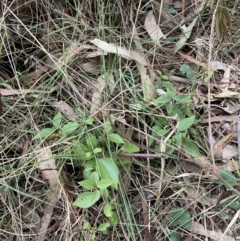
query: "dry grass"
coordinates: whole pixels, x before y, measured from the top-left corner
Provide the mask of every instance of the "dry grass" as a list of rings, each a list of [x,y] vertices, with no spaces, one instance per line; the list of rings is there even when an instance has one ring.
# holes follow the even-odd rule
[[[1,123],[0,210],[0,240],[147,240],[177,240],[172,236],[175,230],[183,240],[233,240],[240,235],[239,212],[227,204],[220,205],[224,199],[239,194],[239,168],[236,153],[238,142],[236,134],[237,119],[237,110],[231,113],[226,111],[227,106],[238,108],[238,99],[229,94],[223,98],[210,99],[210,94],[217,94],[227,90],[238,92],[239,86],[239,32],[238,21],[240,13],[239,1],[226,1],[230,14],[233,34],[229,36],[227,30],[221,42],[216,38],[215,11],[200,1],[180,1],[173,4],[166,2],[163,7],[155,2],[126,0],[116,1],[50,1],[6,0],[1,2],[1,40],[0,71],[2,103]],[[89,222],[94,228],[108,220],[103,213],[104,200],[102,199],[89,209],[78,208],[72,204],[83,190],[78,184],[84,177],[84,167],[72,153],[73,140],[83,140],[87,133],[92,133],[100,139],[104,157],[120,156],[118,146],[110,142],[104,134],[109,118],[114,132],[140,148],[140,152],[125,155],[129,162],[124,165],[119,165],[120,175],[120,183],[118,191],[110,190],[110,202],[115,203],[119,221],[116,227],[111,227],[104,233],[84,228],[84,223]],[[78,121],[81,130],[69,136],[53,135],[47,141],[33,138],[41,129],[52,127],[52,119],[59,110],[63,115],[63,123]],[[156,89],[167,90],[163,83],[164,78],[170,79],[176,95],[190,96],[193,101],[186,104],[172,100],[164,105],[156,104]],[[182,208],[190,213],[191,225],[185,228],[178,228],[172,224],[169,214],[172,208]],[[151,9],[155,10],[155,20],[159,23],[161,12],[161,31],[167,36],[156,41],[146,25],[146,15]],[[188,130],[184,131],[181,137],[177,130],[178,118],[170,113],[175,108],[180,109],[184,118],[194,115],[197,122]],[[179,23],[183,19],[190,23],[197,18],[190,36],[181,50],[175,52],[176,43],[183,37]],[[191,155],[185,144],[178,143],[185,139],[194,144],[201,156],[196,158]],[[206,68],[211,66],[211,61],[219,61],[211,81],[206,82]],[[229,169],[236,178],[237,183],[231,186],[220,173]],[[189,79],[180,71],[183,64],[188,64],[195,75]],[[104,44],[114,44],[114,51],[110,51],[109,45],[104,54],[102,45],[97,49],[94,39],[102,40]],[[227,145],[233,156],[223,163],[223,153]],[[123,47],[132,58],[124,56],[117,46]],[[203,9],[198,17],[194,14],[202,4]],[[89,118],[93,118],[93,125],[85,124]],[[182,77],[181,82],[175,81],[177,77]],[[227,121],[227,116],[231,117],[233,121]],[[225,66],[220,70],[219,63]],[[212,121],[216,116],[219,121]],[[224,23],[219,23],[222,29]],[[212,137],[216,142],[215,146]]]

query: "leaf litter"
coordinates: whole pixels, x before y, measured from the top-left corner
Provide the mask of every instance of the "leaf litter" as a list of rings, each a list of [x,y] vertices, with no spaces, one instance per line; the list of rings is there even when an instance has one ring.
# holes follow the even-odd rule
[[[87,212],[70,208],[83,189],[76,184],[82,176],[82,166],[72,157],[72,150],[68,148],[72,140],[42,142],[33,138],[42,127],[48,128],[49,121],[59,110],[63,115],[64,121],[76,124],[74,131],[84,123],[89,123],[75,139],[84,139],[84,133],[105,126],[105,118],[113,117],[112,128],[110,132],[105,131],[116,145],[109,148],[117,150],[116,158],[122,158],[129,163],[120,167],[120,177],[125,185],[123,189],[130,205],[129,209],[139,227],[144,226],[141,232],[132,231],[136,240],[156,240],[165,239],[164,235],[196,239],[233,240],[239,235],[238,221],[239,211],[234,212],[229,205],[219,206],[217,200],[226,190],[233,194],[239,195],[239,188],[237,183],[231,185],[222,173],[228,171],[233,178],[238,177],[239,132],[239,88],[237,79],[240,73],[234,52],[236,46],[232,45],[233,53],[229,54],[221,49],[229,49],[227,37],[227,32],[237,26],[233,17],[231,26],[229,20],[231,16],[226,9],[234,8],[231,4],[223,9],[227,2],[221,0],[217,11],[215,39],[211,43],[215,52],[207,62],[209,49],[205,39],[210,33],[208,29],[209,23],[203,17],[206,13],[207,1],[199,5],[185,1],[166,1],[162,4],[156,3],[144,6],[133,1],[123,1],[118,5],[110,5],[119,11],[118,22],[111,30],[110,25],[116,22],[108,22],[109,12],[100,13],[105,7],[98,8],[89,1],[73,9],[63,1],[53,2],[54,7],[44,8],[44,2],[40,1],[34,6],[30,3],[8,6],[3,2],[4,11],[2,20],[2,30],[8,29],[2,37],[3,43],[1,62],[3,66],[0,71],[3,108],[2,122],[5,128],[1,142],[2,174],[5,179],[0,180],[4,187],[13,185],[18,186],[18,194],[30,191],[30,197],[39,192],[35,199],[38,204],[28,205],[20,195],[11,197],[21,203],[22,215],[14,214],[17,221],[25,223],[29,228],[32,224],[36,229],[25,229],[19,223],[1,227],[11,238],[18,237],[19,230],[36,240],[50,240],[54,237],[72,240],[89,240],[99,234],[94,228],[87,230],[83,228],[83,220],[90,218],[91,225],[102,224],[106,218],[97,210],[102,204],[98,202]],[[188,220],[191,225],[178,228],[171,224],[171,210],[183,210],[185,215],[179,215]],[[116,228],[123,240],[132,239],[125,226],[126,218],[117,210],[122,224]],[[9,193],[0,188],[1,198],[6,207],[11,208]],[[156,103],[158,89],[168,97],[166,103],[161,105]],[[194,103],[183,104],[179,98],[180,93],[183,100],[186,94],[194,98]],[[106,240],[114,239],[114,231],[110,228],[105,235]],[[122,201],[123,197],[115,191],[115,197],[111,191],[112,200]],[[63,186],[69,184],[68,198],[62,192]],[[15,169],[16,173],[8,175],[9,162]],[[45,201],[41,203],[41,190],[46,190]],[[60,181],[64,173],[67,173],[66,184]],[[39,20],[52,22],[42,27]],[[218,18],[224,15],[227,20],[227,25]],[[35,31],[31,24],[38,25],[41,31]],[[92,121],[83,120],[86,116],[94,117]],[[31,12],[29,18],[24,17],[23,12]],[[64,133],[68,133],[70,127],[66,123]],[[212,157],[208,147],[212,145],[214,152]],[[26,141],[30,144],[27,150],[23,152]],[[159,129],[163,130],[161,135],[152,131]],[[14,174],[19,175],[19,179],[12,180]],[[181,226],[180,219],[172,222]],[[198,219],[188,214],[198,214]],[[104,149],[104,155],[109,155],[108,151]],[[121,3],[129,7],[123,9]],[[95,16],[105,16],[101,20]],[[16,28],[13,19],[19,24]],[[42,211],[37,210],[36,206],[41,207]],[[195,12],[199,14],[191,19]],[[215,19],[209,16],[210,22]],[[113,187],[117,189],[117,181]],[[166,228],[163,232],[159,227]],[[45,16],[51,16],[51,21]],[[5,181],[11,177],[11,182]],[[211,5],[208,10],[213,10]],[[176,233],[170,232],[176,229]]]

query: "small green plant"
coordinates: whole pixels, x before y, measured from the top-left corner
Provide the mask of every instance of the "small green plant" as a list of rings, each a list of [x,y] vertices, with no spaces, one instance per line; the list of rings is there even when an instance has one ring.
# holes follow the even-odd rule
[[[193,71],[190,66],[186,64],[182,64],[180,68],[181,73],[187,77],[188,79],[192,79],[195,75]]]
[[[78,196],[74,203],[78,207],[88,209],[101,199],[104,204],[103,211],[104,214],[108,220],[108,222],[100,224],[97,228],[93,227],[87,222],[85,228],[93,232],[100,231],[104,233],[108,227],[115,227],[118,223],[118,217],[115,208],[117,204],[114,202],[110,202],[109,191],[118,189],[119,181],[119,170],[117,164],[117,156],[114,157],[114,153],[109,157],[105,157],[104,150],[107,152],[107,142],[116,145],[116,149],[125,152],[130,153],[139,152],[139,147],[131,143],[126,142],[120,135],[113,132],[110,122],[107,122],[102,132],[102,135],[97,135],[87,131],[84,137],[80,139],[74,139],[77,129],[81,126],[76,122],[70,121],[62,125],[62,115],[59,111],[54,117],[52,121],[53,127],[40,130],[34,138],[35,139],[40,138],[45,140],[46,139],[56,135],[61,138],[73,136],[72,145],[70,155],[76,160],[77,164],[83,167],[83,180],[78,183],[85,191]],[[90,118],[85,121],[85,124],[92,126],[94,119]]]
[[[222,180],[217,180],[216,183],[224,185],[226,189],[229,189],[229,186],[225,184],[228,183],[231,187],[235,187],[240,185],[237,178],[233,175],[231,171],[227,170],[223,170],[225,171],[221,171],[220,174],[221,178],[227,183],[222,182]],[[236,195],[231,195],[225,199],[224,200],[220,202],[220,206],[227,206],[232,209],[235,210],[239,210],[240,208],[240,197],[239,197]]]
[[[183,148],[189,153],[194,156],[200,156],[200,152],[198,146],[194,144],[192,140],[188,137],[191,135],[197,135],[197,132],[194,126],[197,122],[195,115],[192,113],[191,108],[192,99],[191,95],[187,94],[186,95],[182,94],[178,94],[175,88],[170,81],[161,81],[161,87],[163,88],[158,90],[160,96],[155,101],[156,105],[160,107],[162,111],[166,112],[167,116],[173,117],[177,120],[175,132],[169,140],[168,143],[174,145],[179,148]],[[170,132],[168,129],[169,122],[166,120],[161,120],[161,123],[153,126],[152,131],[152,137],[166,136]],[[170,154],[175,150],[172,148],[167,148],[166,152]],[[150,145],[154,142],[150,137],[149,139]],[[161,149],[159,145],[159,149]]]
[[[70,121],[63,125],[61,125],[62,120],[62,116],[61,112],[58,112],[54,117],[52,121],[52,123],[53,127],[49,128],[45,128],[39,131],[34,137],[34,139],[46,139],[52,137],[50,136],[59,137],[64,137],[71,133],[80,127],[79,123]]]
[[[169,213],[169,219],[170,225],[168,225],[172,228],[174,228],[174,232],[173,230],[169,235],[169,239],[172,241],[175,241],[180,240],[179,233],[178,235],[177,230],[183,228],[187,228],[190,226],[191,218],[189,211],[186,210],[182,208],[172,208]]]
[[[73,204],[82,208],[89,208],[102,198],[104,205],[103,212],[109,222],[103,224],[96,229],[104,232],[107,227],[115,227],[118,223],[118,217],[115,209],[116,203],[109,202],[109,191],[112,188],[116,190],[118,189],[119,179],[119,172],[115,157],[103,157],[103,151],[105,143],[104,144],[102,140],[91,133],[87,133],[85,139],[74,141],[74,146],[73,151],[79,162],[81,162],[84,168],[83,175],[84,173],[84,180],[78,183],[87,191],[80,194]],[[113,143],[119,147],[117,149],[130,153],[138,152],[139,148],[135,145],[130,143],[126,143],[120,135],[113,133],[110,125],[106,124],[104,132],[105,135],[103,139],[106,141],[105,137],[112,143]]]

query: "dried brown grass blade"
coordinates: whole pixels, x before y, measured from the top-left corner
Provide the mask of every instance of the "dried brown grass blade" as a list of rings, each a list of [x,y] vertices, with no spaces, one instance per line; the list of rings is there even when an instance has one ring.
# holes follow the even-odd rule
[[[45,237],[48,227],[50,223],[54,208],[56,204],[59,200],[61,196],[61,187],[58,176],[58,173],[56,169],[55,160],[53,159],[51,150],[49,146],[47,146],[35,152],[37,158],[38,164],[39,170],[40,170],[42,174],[44,179],[48,182],[49,188],[50,189],[49,194],[47,198],[47,202],[44,206],[44,210],[43,211],[44,215],[41,219],[41,226],[39,230],[39,233],[35,240],[36,241],[42,241],[46,238]]]

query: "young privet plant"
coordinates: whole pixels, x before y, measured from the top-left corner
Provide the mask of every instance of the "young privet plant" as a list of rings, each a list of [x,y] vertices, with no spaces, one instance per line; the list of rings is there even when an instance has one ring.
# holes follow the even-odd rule
[[[226,191],[232,187],[236,187],[236,188],[240,186],[239,177],[239,170],[237,170],[238,176],[238,178],[235,177],[230,170],[223,170],[225,171],[221,171],[220,174],[221,178],[226,182],[225,184],[222,180],[217,180],[216,183],[225,186]],[[236,211],[240,209],[240,198],[239,196],[235,194],[236,195],[231,195],[220,202],[220,206],[227,207],[228,207]],[[230,184],[228,185],[226,185],[226,183]]]
[[[158,72],[159,76],[158,80],[160,83],[161,89],[157,90],[159,97],[155,100],[155,104],[161,108],[161,110],[165,111],[168,117],[174,117],[178,120],[175,126],[176,130],[173,136],[168,140],[169,144],[175,144],[175,146],[179,148],[183,148],[189,153],[194,156],[200,156],[200,152],[198,146],[189,138],[190,134],[194,135],[198,135],[198,133],[194,126],[198,121],[196,119],[194,114],[192,113],[190,104],[192,103],[192,99],[191,95],[179,94],[174,87],[171,82],[166,79],[165,75],[163,79],[163,76],[159,70]],[[168,127],[167,129],[168,121],[164,120],[160,120],[161,124],[157,123],[153,126],[152,131],[152,137],[166,136],[169,132]],[[174,153],[174,149],[168,147],[166,151],[170,155],[173,151]],[[150,144],[154,141],[150,138]]]
[[[97,228],[92,227],[88,222],[84,224],[88,230],[106,232],[108,227],[115,227],[118,223],[118,217],[116,211],[115,212],[116,203],[110,200],[109,191],[112,188],[118,191],[119,177],[119,170],[117,164],[117,157],[111,154],[109,157],[105,157],[107,152],[106,143],[108,139],[110,144],[116,145],[118,150],[121,150],[128,153],[138,152],[139,148],[135,145],[130,143],[126,143],[120,135],[113,133],[110,123],[107,123],[104,129],[102,138],[91,133],[87,133],[84,139],[74,141],[74,145],[73,152],[78,161],[84,168],[83,174],[85,180],[78,182],[86,191],[79,195],[73,204],[81,208],[89,208],[102,198],[104,204],[103,211],[108,220],[108,222],[100,224]]]
[[[189,211],[188,211],[183,208],[177,207],[173,207],[175,208],[171,208],[169,212],[169,224],[168,226],[170,227],[171,231],[169,231],[169,240],[172,241],[180,241],[180,236],[178,232],[178,229],[181,233],[181,229],[184,228],[188,228],[190,225],[191,221],[191,217]]]
[[[98,227],[91,227],[90,223],[85,222],[84,227],[94,234],[97,231],[106,232],[108,227],[115,227],[118,223],[118,217],[115,209],[117,203],[110,201],[109,190],[113,189],[117,191],[119,183],[119,170],[117,164],[117,156],[114,156],[113,153],[108,150],[108,146],[115,145],[116,149],[129,153],[139,152],[139,147],[131,143],[126,142],[120,135],[113,133],[113,132],[110,122],[106,124],[103,130],[100,130],[102,135],[92,133],[88,130],[84,137],[79,140],[74,139],[80,126],[79,123],[70,121],[62,125],[62,115],[59,111],[54,117],[52,121],[52,127],[40,130],[34,138],[35,139],[51,140],[56,138],[73,137],[72,146],[70,154],[77,162],[76,164],[83,167],[83,175],[84,179],[78,183],[86,190],[78,196],[74,203],[78,207],[87,209],[93,206],[98,201],[102,199],[104,205],[103,212],[108,220],[108,222],[100,224]],[[90,118],[85,121],[85,125],[92,126],[94,120]]]

